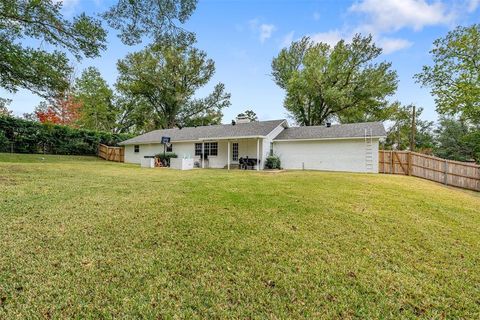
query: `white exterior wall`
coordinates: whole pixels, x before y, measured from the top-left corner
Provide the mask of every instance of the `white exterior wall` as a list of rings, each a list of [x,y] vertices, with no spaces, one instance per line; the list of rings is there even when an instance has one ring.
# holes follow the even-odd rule
[[[123,160],[127,163],[135,163],[140,164],[142,159],[146,156],[152,156],[157,154],[163,152],[163,145],[161,144],[143,144],[138,146],[140,146],[139,152],[137,153],[134,152],[134,145],[125,145],[125,160]]]
[[[378,173],[378,157],[379,139],[373,139],[372,146],[372,169],[367,171],[366,164],[366,146],[364,138],[360,139],[348,139],[305,141],[274,141],[274,153],[280,157],[282,167],[286,169],[326,170],[332,171],[367,172]]]
[[[140,144],[140,149],[138,153],[134,153],[134,145],[125,145],[125,163],[135,163],[140,164],[141,160],[146,156],[152,156],[163,152],[163,144]],[[231,163],[238,163],[238,161],[233,162],[232,158],[233,150],[232,144],[235,142],[239,143],[239,158],[242,157],[256,158],[257,154],[257,139],[239,139],[239,140],[230,140],[230,155]],[[223,140],[215,141],[214,140],[205,142],[218,142],[218,156],[208,156],[208,161],[205,161],[205,168],[224,168],[227,164],[227,155],[228,149],[227,140]],[[195,142],[172,142],[172,151],[180,158],[192,158],[201,163],[200,157],[195,155]],[[259,148],[260,152],[260,156],[263,162],[262,151],[263,142],[261,138]]]

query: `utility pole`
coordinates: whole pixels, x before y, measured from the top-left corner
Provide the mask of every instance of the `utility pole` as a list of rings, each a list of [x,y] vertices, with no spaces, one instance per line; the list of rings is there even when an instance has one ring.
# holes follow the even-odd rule
[[[412,115],[411,132],[410,147],[410,151],[414,152],[415,150],[415,144],[416,126],[416,107],[417,106],[413,105]]]

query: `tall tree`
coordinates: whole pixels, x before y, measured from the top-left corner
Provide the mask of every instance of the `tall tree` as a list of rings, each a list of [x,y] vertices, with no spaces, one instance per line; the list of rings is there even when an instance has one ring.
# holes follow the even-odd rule
[[[65,93],[67,94],[59,95],[48,103],[46,102],[41,102],[39,106],[35,110],[35,114],[38,120],[42,123],[49,123],[56,124],[65,125],[73,127],[77,127],[80,116],[80,111],[82,104],[75,100],[75,98],[69,93]]]
[[[242,113],[238,114],[237,117],[246,117],[251,121],[258,121],[258,117],[254,111],[250,110],[247,110]]]
[[[475,158],[477,162],[480,162],[480,128],[469,125],[464,121],[449,117],[441,117],[436,132],[437,145],[434,151],[435,155],[444,158],[461,161],[468,161]]]
[[[213,92],[203,99],[194,98],[196,91],[208,83],[215,71],[214,63],[211,59],[207,59],[205,52],[189,46],[168,44],[161,43],[149,46],[142,51],[130,54],[124,59],[119,61],[117,65],[119,74],[116,86],[121,93],[136,99],[140,99],[148,105],[148,111],[152,116],[155,128],[170,128],[176,126],[183,126],[198,118],[205,119],[205,115],[219,113],[226,107],[230,105],[230,94],[225,92],[224,85],[220,83],[215,86]]]
[[[97,57],[105,47],[106,33],[102,27],[100,20],[81,14],[75,17],[70,21],[65,19],[61,13],[62,1],[46,0],[1,0],[0,5],[0,86],[12,93],[21,88],[29,90],[42,96],[51,96],[68,88],[68,77],[72,70],[68,63],[68,59],[65,53],[58,50],[63,49],[71,53],[78,59],[85,57]],[[51,52],[38,48],[29,47],[22,40],[26,38],[32,38],[51,45],[58,49]]]
[[[114,104],[118,110],[115,132],[122,133],[129,133],[138,134],[156,129],[153,121],[154,117],[152,109],[145,99],[139,96],[134,96],[127,94],[122,94],[118,95],[115,95]]]
[[[83,13],[71,19],[65,19],[61,12],[63,1],[58,0],[1,0],[0,5],[0,87],[12,92],[23,88],[48,98],[66,90],[68,86],[69,75],[72,71],[66,53],[71,53],[76,59],[97,57],[106,47],[106,31],[102,26],[102,20],[88,16]],[[126,45],[138,44],[145,36],[156,41],[163,40],[173,40],[187,43],[193,40],[194,35],[182,29],[179,25],[185,23],[195,9],[197,0],[118,0],[109,10],[101,15],[112,28],[119,30],[119,36]],[[30,38],[53,46],[56,50],[48,51],[41,48],[28,46],[24,40]]]
[[[8,105],[12,102],[11,101],[10,99],[0,98],[0,116],[12,116],[12,111],[8,109]]]
[[[434,96],[438,112],[443,115],[458,115],[463,119],[471,121],[475,123],[480,123],[480,24],[476,24],[469,27],[458,27],[447,34],[446,37],[435,40],[433,44],[433,48],[430,52],[433,56],[433,66],[423,66],[423,71],[415,76],[416,80],[423,85],[431,88],[431,94]]]
[[[398,106],[396,111],[391,115],[390,120],[394,122],[388,130],[384,146],[387,149],[405,150],[409,149],[412,132],[412,123],[413,105],[406,106]],[[415,150],[425,153],[430,153],[434,147],[433,122],[420,119],[423,109],[424,108],[416,108],[415,130],[414,131]]]
[[[111,27],[120,30],[119,38],[126,44],[131,45],[140,43],[145,36],[153,38],[154,42],[160,42],[173,39],[177,42],[190,43],[194,41],[194,34],[183,29],[176,24],[177,21],[182,24],[186,22],[196,8],[197,0],[121,0],[102,15]]]
[[[277,85],[286,91],[284,105],[298,124],[305,126],[320,125],[329,120],[336,120],[344,122],[349,122],[368,115],[372,118],[380,118],[389,105],[386,98],[394,93],[397,87],[397,73],[391,69],[391,63],[385,62],[375,63],[382,50],[374,45],[371,35],[364,37],[358,34],[353,37],[351,44],[342,40],[332,47],[325,43],[316,43],[305,37],[299,41],[293,42],[289,48],[284,48],[272,62],[272,76]]]
[[[113,104],[114,97],[113,92],[101,75],[98,69],[89,66],[75,82],[74,89],[74,96],[77,101],[81,103],[79,125],[84,128],[93,130],[110,131],[114,130],[116,119],[118,114],[118,110]]]

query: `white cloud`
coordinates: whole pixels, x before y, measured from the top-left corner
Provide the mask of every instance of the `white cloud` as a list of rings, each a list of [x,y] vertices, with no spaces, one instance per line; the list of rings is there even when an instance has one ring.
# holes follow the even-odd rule
[[[480,5],[480,0],[469,0],[467,4],[467,9],[469,13],[476,11],[476,10]]]
[[[272,36],[273,32],[277,30],[276,26],[272,24],[268,24],[264,23],[260,24],[260,20],[257,18],[249,21],[248,24],[250,28],[253,32],[258,33],[260,42],[263,43]]]
[[[324,32],[315,33],[309,36],[315,41],[327,43],[332,46],[342,39],[350,41],[354,33],[368,34],[372,35],[376,44],[382,48],[385,55],[413,46],[410,40],[387,36],[402,29],[407,28],[417,31],[422,29],[427,26],[440,25],[447,25],[453,23],[456,13],[452,6],[448,8],[445,4],[439,0],[432,2],[428,2],[425,0],[359,0],[349,8],[349,12],[360,15],[361,21],[349,27],[342,30],[337,29]],[[480,0],[465,0],[470,2],[469,10],[474,10],[480,4]]]
[[[375,44],[383,49],[383,54],[390,54],[396,51],[402,50],[407,48],[413,45],[413,43],[405,39],[398,38],[382,37],[373,35]],[[321,42],[329,44],[332,47],[336,45],[336,43],[343,39],[348,43],[352,41],[353,33],[344,32],[337,30],[332,30],[327,32],[322,32],[310,35],[310,38],[317,43]]]
[[[405,39],[395,38],[380,38],[377,43],[383,50],[383,53],[388,54],[407,48],[413,45],[413,43]]]
[[[451,23],[454,17],[453,14],[449,14],[445,5],[439,1],[432,3],[428,3],[424,0],[364,0],[349,7],[350,12],[360,13],[366,15],[366,23],[358,28],[371,33],[392,32],[397,31],[403,28],[410,28],[417,31],[426,26],[434,25],[447,24]]]
[[[282,40],[281,44],[281,48],[286,47],[287,47],[292,43],[294,36],[294,31],[290,31],[292,32],[287,33]]]
[[[272,36],[272,34],[276,29],[276,27],[272,24],[261,24],[259,28],[260,32],[260,42],[264,42]]]
[[[346,39],[347,40],[351,38],[351,36],[346,36],[348,35],[344,34],[338,30],[332,30],[330,31],[317,33],[310,35],[310,37],[313,41],[318,43],[321,42],[329,44],[331,46],[333,46],[342,39]]]

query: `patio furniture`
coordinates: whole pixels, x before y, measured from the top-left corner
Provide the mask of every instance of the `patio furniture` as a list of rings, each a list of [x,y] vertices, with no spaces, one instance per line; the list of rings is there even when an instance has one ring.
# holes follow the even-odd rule
[[[258,162],[259,161],[255,158],[249,158],[248,156],[244,158],[243,157],[239,158],[239,161],[240,169],[248,170],[247,169],[253,170],[257,164]]]

